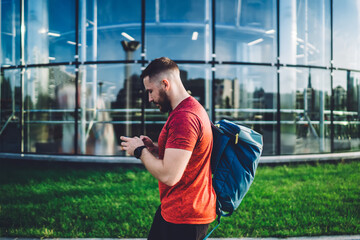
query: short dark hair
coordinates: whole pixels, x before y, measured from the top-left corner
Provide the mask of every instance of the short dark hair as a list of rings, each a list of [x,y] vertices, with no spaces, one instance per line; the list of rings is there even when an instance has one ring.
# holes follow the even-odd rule
[[[166,57],[162,57],[154,60],[148,65],[142,73],[140,77],[143,79],[147,76],[150,78],[151,78],[162,72],[169,70],[179,70],[178,65],[172,60]]]

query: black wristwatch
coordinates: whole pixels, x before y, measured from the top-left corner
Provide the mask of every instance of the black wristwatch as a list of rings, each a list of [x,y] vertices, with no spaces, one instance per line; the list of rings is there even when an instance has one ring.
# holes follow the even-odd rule
[[[143,149],[147,147],[144,145],[143,146],[137,147],[134,151],[134,156],[139,159],[140,159],[142,152]]]

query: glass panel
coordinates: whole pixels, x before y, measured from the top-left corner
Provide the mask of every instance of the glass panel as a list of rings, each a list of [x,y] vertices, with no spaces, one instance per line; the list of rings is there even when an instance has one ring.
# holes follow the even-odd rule
[[[349,71],[334,71],[333,85],[334,87],[334,128],[335,132],[334,141],[334,151],[353,150],[360,150],[360,84],[360,74]]]
[[[281,154],[296,154],[313,153],[330,152],[330,100],[331,96],[330,81],[330,73],[326,70],[295,68],[282,68],[280,73],[281,125]]]
[[[1,58],[0,60],[2,65],[16,65],[20,64],[20,5],[20,1],[14,0],[9,0],[7,1],[1,1],[0,6],[0,17],[1,15],[0,24],[0,30],[1,34],[0,38],[1,54],[0,53]]]
[[[27,0],[25,2],[25,42],[25,60],[27,64],[35,64],[57,62],[65,62],[74,61],[75,51],[75,2],[72,0],[64,0],[60,1],[50,0],[37,0],[35,5],[33,1]]]
[[[127,60],[140,59],[141,23],[141,0],[128,0],[124,1],[112,0],[103,1],[93,0],[87,0],[80,3],[82,4],[81,8],[87,10],[80,13],[80,27],[79,31],[80,41],[79,51],[81,59],[85,61],[118,60]],[[127,45],[122,43],[123,41],[127,41]],[[86,45],[86,49],[82,47]]]
[[[210,92],[211,84],[210,80],[211,76],[211,67],[202,65],[196,65],[182,64],[179,65],[180,71],[180,76],[185,87],[192,96],[200,102],[209,113],[211,108],[210,106],[211,90]],[[154,142],[158,142],[158,137],[161,131],[161,130],[167,119],[168,114],[161,113],[154,104],[150,104],[148,101],[148,97],[146,97],[145,122],[145,127],[146,135],[150,137]]]
[[[210,81],[212,73],[211,71],[211,67],[207,65],[201,65],[179,64],[180,71],[180,75],[183,82],[184,86],[191,95],[200,102],[209,114],[211,107],[211,83]]]
[[[120,151],[119,144],[119,136],[138,136],[142,134],[141,129],[141,111],[143,91],[143,85],[139,75],[141,71],[139,65],[132,65],[95,65],[83,66],[80,73],[81,83],[80,106],[83,111],[79,110],[79,153],[83,154],[106,155],[124,155],[126,152]]]
[[[333,23],[334,34],[333,39],[334,62],[334,66],[339,67],[354,69],[360,69],[360,44],[359,46],[360,38],[360,1],[346,0],[334,0],[333,3],[334,18]]]
[[[75,121],[74,115],[75,103],[75,71],[74,67],[68,66],[57,66],[46,68],[30,68],[26,69],[25,74],[24,99],[23,97],[25,111],[24,116],[25,125],[24,130],[24,152],[49,153],[74,153]]]
[[[313,1],[307,0],[290,1],[286,0],[280,0],[280,7],[280,62],[288,64],[319,65],[324,66],[330,66],[330,13],[330,1],[326,0]]]
[[[242,124],[249,126],[263,135],[264,141],[264,146],[263,155],[271,155],[275,154],[276,144],[276,109],[277,105],[276,100],[276,69],[271,67],[249,66],[220,66],[216,68],[216,74],[214,94],[214,102],[216,114],[216,121],[223,119],[230,119]]]
[[[148,10],[146,16],[146,35],[147,59],[154,59],[164,55],[175,60],[210,60],[210,30],[209,19],[210,13],[209,0],[202,0],[196,1],[188,0],[178,1],[166,0],[154,1],[146,0],[146,6]]]
[[[263,62],[276,62],[276,57],[276,0],[249,1],[233,0],[216,1],[216,56],[218,60],[223,61]]]
[[[0,81],[1,81],[0,88],[0,97],[1,101],[0,108],[0,152],[21,152],[21,129],[20,120],[21,118],[20,113],[21,101],[20,74],[20,70],[5,70],[1,76]]]

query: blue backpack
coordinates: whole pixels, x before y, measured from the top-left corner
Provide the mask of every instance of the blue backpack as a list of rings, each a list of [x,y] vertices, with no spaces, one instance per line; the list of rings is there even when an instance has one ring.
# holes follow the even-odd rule
[[[218,225],[206,236],[204,240],[208,238],[215,229],[219,226],[221,216],[230,216],[237,209],[248,190],[254,179],[256,170],[261,153],[262,153],[263,143],[262,135],[245,126],[236,124],[224,119],[212,126],[213,136],[213,147],[211,161],[211,167],[213,175],[213,184],[217,197],[217,205]]]

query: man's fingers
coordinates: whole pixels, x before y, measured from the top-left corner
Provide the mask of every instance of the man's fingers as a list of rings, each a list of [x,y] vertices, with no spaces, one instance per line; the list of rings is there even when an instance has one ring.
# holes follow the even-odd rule
[[[146,146],[151,147],[153,144],[152,140],[148,137],[146,136],[141,135],[140,138]]]
[[[128,141],[132,138],[128,137],[122,136],[119,138],[123,141]]]

